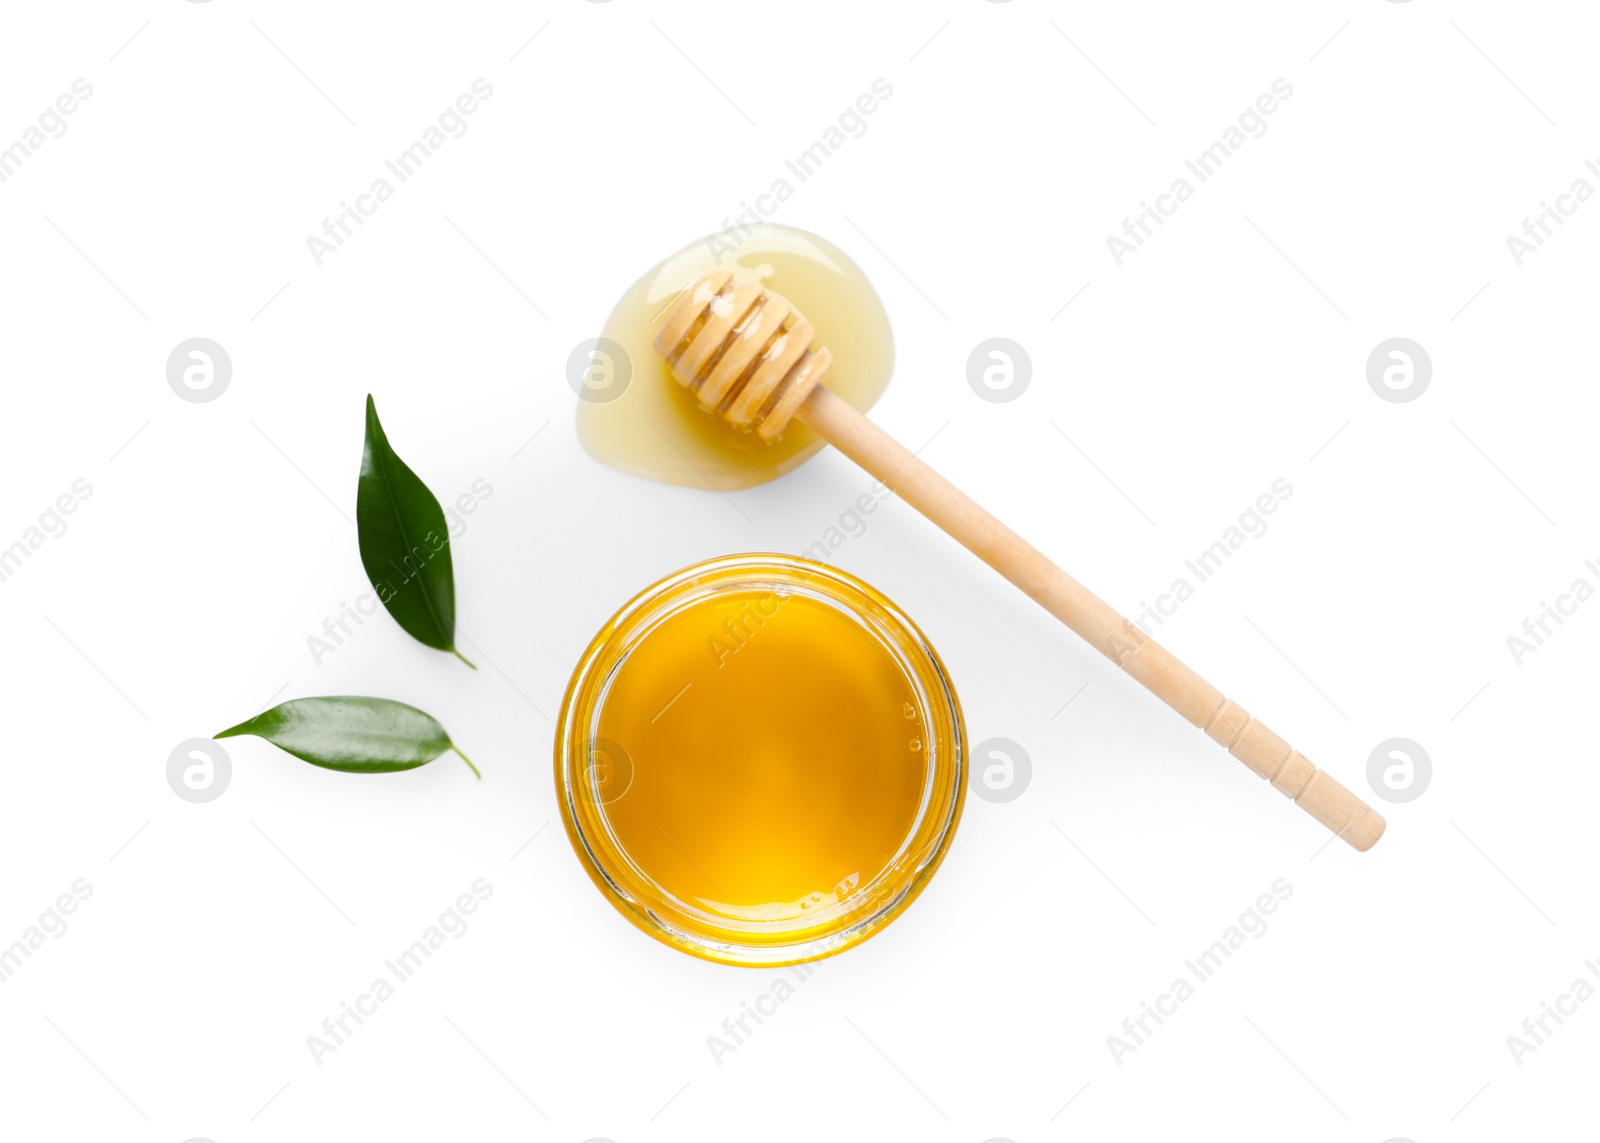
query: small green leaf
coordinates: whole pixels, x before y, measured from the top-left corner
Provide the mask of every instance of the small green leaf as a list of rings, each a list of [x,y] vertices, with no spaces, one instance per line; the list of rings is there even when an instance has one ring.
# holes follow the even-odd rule
[[[481,779],[476,767],[451,741],[443,726],[429,715],[409,705],[385,699],[346,696],[305,698],[289,701],[213,736],[218,739],[243,735],[259,736],[312,765],[352,773],[375,773],[408,770],[424,765],[448,750],[454,750]]]
[[[447,523],[440,504],[428,488],[392,449],[380,423],[372,396],[368,395],[366,409],[366,433],[357,494],[358,539],[363,566],[381,602],[403,629],[425,645],[452,653],[473,667],[455,647],[455,608],[453,570]]]

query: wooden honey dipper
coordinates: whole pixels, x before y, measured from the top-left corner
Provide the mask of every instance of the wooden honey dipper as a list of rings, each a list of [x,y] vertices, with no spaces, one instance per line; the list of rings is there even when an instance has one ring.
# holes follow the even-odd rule
[[[821,383],[833,360],[827,348],[813,345],[815,330],[790,303],[755,280],[737,278],[729,268],[707,273],[683,293],[655,339],[654,348],[665,358],[675,379],[696,395],[702,407],[740,429],[753,429],[766,441],[778,437],[792,417],[804,423],[984,561],[1230,753],[1358,851],[1368,851],[1386,830],[1384,818],[1131,623]]]

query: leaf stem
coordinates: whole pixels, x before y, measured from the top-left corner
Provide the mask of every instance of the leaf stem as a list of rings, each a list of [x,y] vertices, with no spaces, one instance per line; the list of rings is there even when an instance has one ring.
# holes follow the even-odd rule
[[[476,665],[462,655],[458,649],[451,647],[451,653],[472,669],[477,670]]]
[[[479,780],[481,780],[481,774],[477,768],[469,758],[456,746],[452,742],[450,749],[458,755],[468,766]]]

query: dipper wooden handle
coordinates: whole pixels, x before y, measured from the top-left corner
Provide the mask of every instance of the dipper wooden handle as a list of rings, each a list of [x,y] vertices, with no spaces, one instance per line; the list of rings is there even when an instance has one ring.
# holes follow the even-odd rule
[[[779,434],[791,416],[802,421],[1050,612],[1207,735],[1355,849],[1366,852],[1382,835],[1387,823],[1376,812],[1135,626],[820,382],[831,362],[826,348],[812,348],[813,330],[787,301],[753,281],[736,281],[731,271],[719,269],[687,289],[655,340],[656,349],[667,359],[676,379],[697,394],[703,406],[742,428],[754,428],[767,439]]]
[[[1148,636],[825,386],[814,387],[794,415],[955,539],[978,556],[1207,735],[1357,850],[1367,851],[1385,831],[1384,818]]]

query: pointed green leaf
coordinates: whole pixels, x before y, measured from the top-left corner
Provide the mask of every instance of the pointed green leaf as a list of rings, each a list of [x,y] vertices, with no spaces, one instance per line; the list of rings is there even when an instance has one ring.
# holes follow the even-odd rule
[[[357,494],[358,539],[363,566],[381,602],[405,631],[427,646],[453,653],[467,662],[455,647],[455,610],[453,569],[448,530],[442,507],[428,488],[391,448],[369,394],[366,407],[366,433]]]
[[[310,764],[345,772],[373,773],[409,770],[430,762],[446,750],[454,750],[478,774],[476,767],[454,746],[442,725],[429,715],[409,705],[385,699],[346,696],[293,699],[213,736],[217,739],[243,735],[257,735]]]

